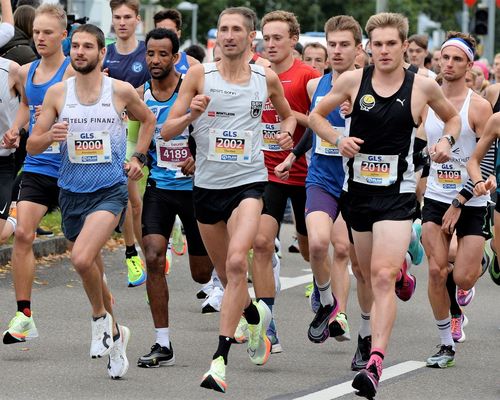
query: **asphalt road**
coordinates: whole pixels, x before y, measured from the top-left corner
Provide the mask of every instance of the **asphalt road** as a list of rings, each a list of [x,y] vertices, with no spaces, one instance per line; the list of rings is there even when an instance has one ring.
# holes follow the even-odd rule
[[[134,366],[138,357],[146,353],[154,342],[154,331],[145,295],[145,287],[127,288],[122,250],[106,253],[107,277],[116,300],[115,312],[119,322],[128,326],[132,334],[128,349],[131,366],[125,378],[119,381],[112,381],[108,378],[105,360],[91,360],[88,355],[90,340],[90,308],[79,279],[67,259],[38,267],[33,299],[33,311],[40,337],[32,342],[16,345],[0,345],[0,399],[179,399],[297,399],[358,399],[353,393],[346,392],[354,375],[349,369],[352,356],[355,350],[359,316],[353,276],[348,312],[353,338],[350,342],[339,343],[332,339],[320,345],[310,343],[307,338],[307,327],[313,317],[304,294],[304,285],[298,282],[307,280],[308,266],[297,254],[289,254],[284,248],[282,264],[282,277],[295,279],[282,279],[289,288],[283,290],[277,301],[277,323],[284,353],[273,355],[265,366],[257,367],[249,361],[244,345],[234,345],[231,350],[227,372],[228,392],[224,395],[198,387],[202,376],[208,368],[217,344],[218,314],[201,315],[201,301],[194,298],[199,286],[190,279],[186,256],[176,257],[168,279],[171,305],[171,336],[176,358],[176,366],[153,369],[142,369]],[[409,303],[399,303],[398,316],[385,362],[386,374],[395,376],[382,382],[376,399],[500,399],[500,387],[498,371],[500,363],[498,346],[500,318],[499,304],[500,288],[494,285],[487,274],[478,282],[476,296],[466,310],[470,322],[466,329],[467,341],[458,345],[455,367],[443,371],[421,367],[423,361],[437,350],[438,335],[426,294],[427,266],[423,264],[412,271],[417,277],[417,293]],[[0,322],[3,332],[15,311],[15,301],[10,276],[0,279]],[[282,233],[282,244],[287,248],[291,241],[291,227],[287,224]]]

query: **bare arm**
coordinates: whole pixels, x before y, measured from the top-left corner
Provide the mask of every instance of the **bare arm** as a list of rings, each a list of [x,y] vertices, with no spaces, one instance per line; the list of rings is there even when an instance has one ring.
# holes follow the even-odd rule
[[[1,0],[1,9],[2,21],[3,23],[7,23],[13,26],[14,26],[14,21],[12,8],[11,1],[9,0]]]
[[[165,122],[162,127],[161,134],[162,138],[168,141],[181,133],[195,120],[202,114],[208,105],[210,99],[207,95],[199,94],[199,88],[200,82],[203,82],[204,76],[204,70],[202,65],[197,65],[190,68],[187,73],[180,88],[179,94]]]
[[[307,90],[309,98],[312,101],[314,93],[316,90],[318,85],[321,78],[316,78],[309,80],[307,83]]]
[[[500,93],[500,83],[496,83],[498,84],[491,85],[486,88],[485,95],[486,100],[491,104],[491,107],[494,107],[499,97]]]

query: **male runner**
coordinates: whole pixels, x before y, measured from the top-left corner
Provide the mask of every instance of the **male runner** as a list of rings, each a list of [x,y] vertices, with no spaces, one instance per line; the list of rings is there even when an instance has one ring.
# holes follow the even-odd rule
[[[12,256],[12,271],[17,304],[17,311],[3,335],[3,343],[8,344],[21,342],[39,336],[31,313],[31,291],[34,278],[35,260],[32,248],[36,229],[46,212],[58,206],[59,189],[56,182],[59,175],[60,156],[58,144],[53,144],[43,153],[35,156],[27,155],[25,160],[20,192],[17,202],[17,224]],[[20,79],[24,86],[22,99],[15,119],[10,130],[4,136],[5,147],[9,148],[16,147],[19,139],[19,130],[29,122],[29,130],[30,134],[48,88],[73,74],[69,59],[64,56],[61,42],[66,36],[66,14],[60,5],[44,4],[37,9],[33,25],[34,42],[41,59],[22,66],[19,71]]]
[[[130,179],[139,180],[142,176],[142,169],[154,128],[155,118],[130,84],[107,77],[101,71],[101,64],[106,51],[104,33],[91,23],[77,27],[72,36],[70,56],[76,76],[49,88],[39,117],[27,144],[29,154],[40,154],[55,141],[61,146],[61,164],[59,181],[63,233],[72,244],[71,261],[81,278],[92,308],[92,338],[90,352],[92,359],[109,355],[108,374],[113,380],[123,377],[128,369],[126,349],[130,335],[129,328],[116,324],[103,278],[104,269],[95,262],[102,248],[120,221],[127,203],[127,173]],[[126,138],[125,109],[141,122],[137,151],[125,165]]]
[[[162,365],[173,365],[175,361],[169,330],[169,293],[164,271],[167,246],[176,215],[180,217],[187,235],[190,268],[193,280],[203,284],[210,280],[211,272],[213,268],[202,241],[194,215],[192,195],[192,178],[185,175],[183,171],[194,163],[188,146],[189,129],[169,141],[164,141],[160,135],[161,128],[167,117],[171,107],[177,98],[182,79],[174,67],[178,57],[179,43],[178,37],[171,30],[156,28],[148,33],[145,40],[146,46],[146,60],[152,79],[138,89],[139,95],[145,102],[148,107],[156,116],[155,134],[148,153],[150,171],[145,194],[142,219],[143,229],[143,239],[148,274],[146,284],[149,302],[156,332],[156,340],[149,353],[139,358],[138,367],[156,367]]]
[[[145,43],[136,38],[136,29],[140,22],[139,8],[141,3],[137,0],[111,0],[110,5],[112,16],[112,23],[116,36],[116,43],[108,44],[103,67],[110,77],[128,82],[136,88],[145,83],[150,77],[145,60]],[[146,276],[142,263],[135,246],[135,239],[142,248],[141,216],[142,202],[137,183],[130,180],[128,185],[129,201],[123,227],[123,233],[126,247],[125,256],[125,262],[128,272],[128,283],[129,287],[139,286],[145,282]],[[127,140],[127,161],[134,152],[137,141],[137,129],[129,129]]]
[[[422,69],[426,72],[428,76],[432,78],[436,78],[436,73],[429,69],[425,68],[424,62],[426,57],[428,53],[428,36],[421,34],[416,34],[408,37],[408,46],[407,53],[410,64]]]
[[[222,58],[220,62],[191,67],[184,81],[177,99],[162,130],[162,138],[169,140],[181,133],[192,123],[194,128],[192,134],[197,144],[196,167],[193,192],[195,214],[205,246],[221,280],[226,283],[220,318],[219,344],[209,371],[204,375],[201,386],[223,392],[227,389],[225,372],[229,351],[239,319],[243,313],[249,325],[248,353],[253,363],[261,365],[266,363],[270,353],[271,345],[266,333],[271,317],[271,313],[265,302],[252,302],[247,292],[247,254],[255,240],[263,204],[262,199],[267,173],[262,152],[261,116],[266,99],[270,98],[281,120],[281,132],[276,132],[278,145],[289,149],[293,143],[287,132],[294,131],[296,122],[285,98],[278,78],[274,72],[261,66],[248,64],[246,53],[256,34],[252,17],[253,12],[245,7],[226,8],[219,16],[217,40],[222,50]]]
[[[321,43],[317,42],[310,42],[305,45],[303,50],[302,59],[305,64],[309,65],[319,72],[322,76],[329,65],[329,62],[327,50]]]
[[[311,127],[320,137],[337,146],[343,156],[348,157],[345,187],[348,194],[341,199],[342,206],[347,208],[348,222],[352,228],[356,252],[363,276],[371,283],[374,300],[371,313],[372,347],[367,367],[358,373],[352,382],[359,395],[368,398],[374,398],[382,371],[382,363],[396,314],[395,282],[410,241],[412,216],[415,208],[415,180],[412,157],[414,136],[424,108],[428,103],[445,123],[446,136],[430,149],[435,162],[444,162],[449,159],[450,141],[459,137],[460,119],[453,107],[444,97],[436,82],[405,70],[402,66],[403,56],[407,46],[408,21],[403,15],[391,13],[381,13],[370,17],[365,28],[370,40],[374,65],[361,70],[346,72],[339,77],[331,92],[318,104],[309,117]],[[345,138],[326,121],[326,115],[347,99],[353,106],[349,136]]]

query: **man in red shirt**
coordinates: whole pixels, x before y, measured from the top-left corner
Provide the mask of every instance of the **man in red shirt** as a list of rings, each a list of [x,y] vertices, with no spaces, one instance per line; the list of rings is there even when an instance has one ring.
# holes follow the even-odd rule
[[[261,219],[258,234],[254,243],[253,270],[253,282],[257,298],[263,300],[272,310],[276,290],[273,277],[273,264],[274,244],[284,213],[288,198],[291,199],[294,212],[297,235],[300,251],[305,260],[309,261],[307,234],[304,215],[306,194],[305,187],[305,180],[307,173],[307,166],[305,158],[294,164],[285,183],[275,176],[274,168],[288,157],[289,151],[282,151],[277,143],[276,134],[280,133],[280,119],[269,100],[265,105],[262,119],[263,125],[265,164],[268,169],[268,182],[264,196],[264,209]],[[261,22],[267,59],[271,62],[271,67],[278,75],[284,89],[286,98],[298,123],[294,132],[287,132],[297,144],[308,125],[307,115],[310,105],[310,100],[306,90],[308,81],[320,76],[318,72],[298,59],[294,59],[292,51],[299,38],[300,26],[294,14],[289,12],[278,10],[266,14]],[[281,350],[273,321],[267,333],[272,345],[272,352],[280,352]],[[275,257],[275,265],[279,260]]]

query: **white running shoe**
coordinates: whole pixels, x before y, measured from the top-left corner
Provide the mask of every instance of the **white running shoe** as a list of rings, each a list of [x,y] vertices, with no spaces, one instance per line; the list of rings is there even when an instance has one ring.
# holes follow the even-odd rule
[[[128,370],[129,366],[129,362],[126,355],[126,351],[128,343],[130,336],[130,330],[125,326],[118,325],[120,336],[114,343],[112,350],[109,355],[108,363],[107,367],[108,373],[111,379],[119,379],[123,377]]]
[[[202,313],[205,314],[219,312],[221,308],[222,300],[224,292],[219,286],[214,286],[214,288],[210,294],[205,300],[202,305]]]
[[[276,252],[274,252],[273,255],[272,260],[272,264],[275,283],[275,294],[277,295],[281,292],[280,273],[281,263],[279,258]]]
[[[106,313],[103,317],[100,317],[96,319],[93,318],[91,322],[92,330],[92,337],[90,350],[90,354],[91,358],[100,358],[110,354],[113,347],[113,331],[112,326],[113,322],[110,314]]]

